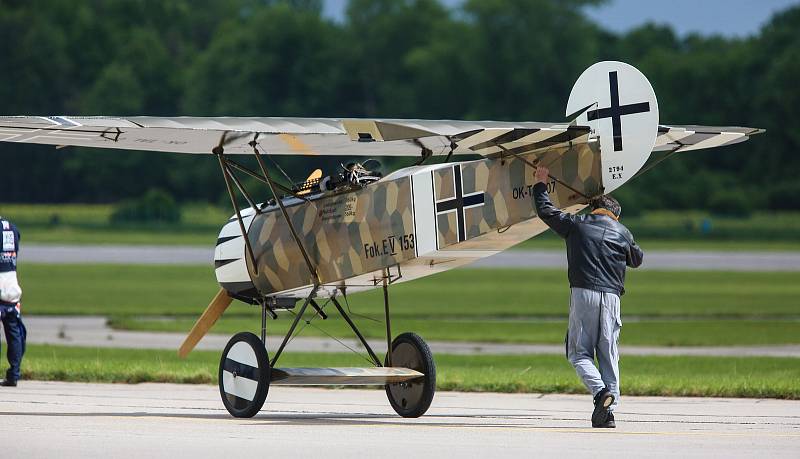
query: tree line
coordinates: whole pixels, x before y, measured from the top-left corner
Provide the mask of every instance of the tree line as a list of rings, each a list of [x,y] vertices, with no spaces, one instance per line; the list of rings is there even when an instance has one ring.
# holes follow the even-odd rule
[[[648,76],[658,96],[662,123],[766,127],[767,133],[741,145],[679,155],[631,182],[618,195],[628,208],[800,209],[800,89],[800,6],[777,13],[756,35],[744,38],[676,34],[668,25],[647,24],[622,34],[606,30],[585,14],[583,9],[599,0],[468,0],[453,10],[434,0],[351,0],[341,22],[323,17],[320,0],[85,0],[71,3],[57,0],[0,1],[0,113],[7,114],[143,115],[164,116],[311,116],[560,121],[572,84],[586,67],[599,60],[614,59],[631,63]],[[224,189],[216,161],[205,155],[180,155],[0,144],[0,202],[109,202],[139,196],[156,187],[164,190],[180,201],[220,202]],[[278,159],[297,181],[319,164],[295,157]],[[336,167],[330,158],[321,164],[325,169]]]

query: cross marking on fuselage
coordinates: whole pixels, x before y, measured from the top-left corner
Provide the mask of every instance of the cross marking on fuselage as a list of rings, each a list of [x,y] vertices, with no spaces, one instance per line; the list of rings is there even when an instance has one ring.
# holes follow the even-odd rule
[[[483,191],[466,194],[463,193],[463,183],[460,165],[454,165],[453,170],[455,196],[453,198],[441,200],[436,202],[436,212],[437,216],[444,213],[455,211],[457,216],[458,238],[458,242],[466,241],[465,210],[477,206],[484,205],[485,201],[485,194]]]
[[[587,115],[589,121],[605,118],[612,118],[612,124],[614,147],[614,151],[621,151],[623,147],[622,142],[621,117],[627,115],[650,112],[650,102],[644,102],[625,105],[620,105],[618,79],[617,71],[613,71],[609,73],[609,81],[611,101],[610,107],[601,109],[590,110]]]

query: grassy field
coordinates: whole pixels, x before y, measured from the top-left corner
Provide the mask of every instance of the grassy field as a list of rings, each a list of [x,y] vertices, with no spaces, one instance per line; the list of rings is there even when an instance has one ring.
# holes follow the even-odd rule
[[[800,234],[794,239],[789,240],[773,239],[766,239],[760,240],[735,238],[731,239],[690,238],[678,239],[643,237],[634,232],[638,244],[646,251],[656,250],[661,251],[698,251],[747,252],[751,251],[760,252],[795,252],[800,251]],[[564,241],[550,231],[512,247],[512,250],[564,250]]]
[[[650,346],[718,346],[741,345],[775,345],[800,343],[800,320],[782,321],[724,320],[648,321],[625,322],[621,333],[620,344],[625,345]],[[543,322],[526,318],[514,321],[498,321],[475,318],[467,321],[430,318],[421,320],[392,317],[393,332],[414,331],[428,340],[558,344],[563,342],[567,325],[567,319]],[[138,317],[126,318],[115,318],[111,320],[112,327],[119,329],[157,331],[189,332],[195,319],[155,320]],[[315,318],[310,326],[299,325],[299,336],[323,336],[350,337],[355,336],[331,307],[325,311],[333,317],[325,321]],[[224,317],[212,328],[212,333],[232,335],[240,331],[251,331],[258,334],[261,320],[254,314],[251,318],[233,317]],[[385,327],[383,322],[374,322],[355,318],[360,330],[368,338],[385,339]],[[287,315],[281,315],[278,321],[272,321],[268,324],[269,334],[283,335],[288,330],[292,317]],[[307,312],[305,317],[310,318],[313,313]]]
[[[24,241],[35,243],[112,244],[211,245],[216,239],[219,229],[232,213],[228,208],[221,208],[204,204],[191,204],[182,206],[182,223],[170,225],[145,224],[139,225],[115,225],[108,222],[113,209],[113,205],[47,204],[26,205],[16,204],[1,204],[0,214],[14,220],[24,233]],[[758,213],[746,218],[717,217],[701,212],[656,211],[624,219],[643,247],[653,250],[737,250],[800,251],[800,212]],[[521,244],[518,248],[560,249],[564,244],[553,235],[543,235]]]
[[[13,220],[23,234],[23,243],[111,244],[196,245],[209,246],[215,243],[220,228],[232,213],[217,207],[204,204],[191,204],[182,206],[182,221],[178,224],[110,224],[110,216],[114,207],[110,205],[48,204],[27,205],[11,204],[1,204],[0,214]]]
[[[629,293],[623,297],[623,344],[679,346],[696,345],[753,345],[800,343],[800,273],[676,272],[641,271],[629,273]],[[509,269],[461,269],[395,286],[391,288],[393,329],[416,331],[431,340],[554,343],[563,342],[569,298],[565,274],[559,270]],[[27,264],[21,267],[20,275],[25,291],[24,311],[28,314],[90,314],[110,316],[114,327],[126,329],[187,332],[218,288],[209,266],[48,265]],[[354,318],[367,336],[378,338],[384,334],[384,323],[363,318],[358,315],[381,319],[383,311],[380,290],[350,296],[348,300]],[[236,301],[211,332],[227,334],[259,328],[258,309]],[[331,320],[314,320],[313,324],[336,336],[352,336],[332,307],[327,307]],[[287,329],[292,317],[283,312],[279,320],[269,323],[271,333],[281,333]],[[304,326],[302,335],[319,336],[325,334],[313,326]]]
[[[139,245],[194,246],[213,247],[221,226],[207,229],[199,229],[194,227],[162,225],[138,228],[132,227],[101,227],[91,228],[68,226],[46,227],[22,227],[23,239],[23,250],[26,243],[51,244],[100,245]]]
[[[624,395],[755,397],[800,399],[800,359],[761,358],[647,357],[629,356],[622,359],[620,364],[624,379]],[[179,360],[173,351],[105,349],[46,346],[29,346],[23,366],[23,379],[132,383],[149,382],[216,383],[219,352],[196,351],[186,360]],[[585,393],[571,366],[561,356],[466,356],[436,355],[437,387],[442,390],[550,393]],[[281,358],[278,366],[363,366],[364,362],[352,354],[288,354]]]
[[[623,217],[622,221],[631,231],[642,246],[650,250],[680,250],[763,251],[800,251],[800,212],[757,213],[745,218],[712,216],[705,212],[652,211],[636,217]],[[551,232],[521,243],[517,248],[540,248],[563,247],[563,242]]]
[[[19,277],[25,291],[25,310],[32,314],[96,314],[122,316],[153,315],[197,316],[218,290],[211,266],[62,265],[28,264],[20,266]],[[628,273],[627,292],[623,299],[624,315],[648,317],[760,317],[775,318],[800,316],[800,272],[719,272],[633,271]],[[398,317],[421,318],[439,317],[445,319],[469,317],[513,318],[524,317],[564,317],[568,303],[568,286],[565,273],[561,270],[519,269],[460,269],[393,286],[390,290],[393,314]],[[350,297],[350,304],[358,313],[382,314],[382,295],[378,289]],[[237,302],[230,312],[233,316],[255,310]]]
[[[622,344],[671,346],[756,345],[800,343],[800,273],[688,272],[631,271],[629,275],[623,309]],[[566,324],[568,285],[563,270],[503,269],[462,269],[392,287],[393,331],[416,331],[429,340],[463,340],[562,344]],[[186,332],[218,288],[210,266],[48,265],[24,263],[19,272],[24,291],[25,314],[104,315],[118,328]],[[800,359],[622,356],[625,394],[800,398]],[[23,241],[38,243],[211,245],[228,212],[207,206],[187,206],[180,225],[111,226],[108,221],[112,206],[0,206],[0,213],[13,218],[23,228]],[[30,345],[23,368],[24,378],[74,381],[215,383],[219,352],[194,352],[188,360],[178,360],[173,351],[74,348]],[[800,214],[757,215],[743,221],[713,218],[711,233],[702,233],[703,214],[655,213],[625,220],[647,250],[800,250]],[[561,356],[460,356],[436,355],[440,390],[585,393],[570,366]],[[383,338],[384,324],[360,316],[382,317],[382,299],[379,290],[349,297],[353,316],[368,337]],[[211,332],[228,334],[259,328],[258,309],[236,302]],[[280,366],[361,366],[365,362],[353,354],[287,354]],[[323,336],[316,326],[336,336],[352,336],[334,310],[327,308],[332,320],[302,324],[302,335]],[[549,234],[524,243],[519,247],[563,250],[563,242]],[[279,320],[269,323],[270,333],[282,333],[292,318],[285,312]]]

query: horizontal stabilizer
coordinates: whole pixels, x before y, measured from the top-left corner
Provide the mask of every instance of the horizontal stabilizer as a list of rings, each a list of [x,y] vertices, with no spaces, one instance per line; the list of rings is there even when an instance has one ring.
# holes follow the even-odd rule
[[[688,125],[679,126],[675,125],[667,126],[663,125],[658,128],[658,133],[653,151],[658,152],[669,152],[676,151],[680,152],[726,146],[746,141],[751,136],[764,133],[764,129],[744,127],[723,127]]]

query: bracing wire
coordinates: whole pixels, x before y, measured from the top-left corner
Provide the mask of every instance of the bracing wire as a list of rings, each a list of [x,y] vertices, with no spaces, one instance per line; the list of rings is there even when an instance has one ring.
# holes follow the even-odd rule
[[[309,326],[324,334],[352,352],[353,353],[371,364],[375,363],[364,355],[358,351],[318,326],[313,323],[314,318],[319,316],[317,313],[309,319],[303,321],[304,323],[302,327],[294,333],[287,343],[287,345],[293,341],[307,326]],[[324,311],[324,310],[332,300],[328,299],[319,309]],[[296,315],[295,311],[288,310],[292,315]]]
[[[260,144],[255,144],[260,148],[262,152],[270,161],[281,173],[285,178],[287,180],[290,187],[295,183],[291,178],[285,171],[274,159]]]
[[[363,318],[363,319],[378,323],[382,323],[383,322],[379,320],[369,316],[357,313],[351,310],[348,300],[346,295],[343,295],[348,313],[355,317]]]
[[[302,321],[304,322],[302,327],[294,333],[287,343],[287,345],[293,341],[302,331],[304,329],[309,325],[313,326],[310,322],[314,320],[314,318],[319,316],[319,312],[315,312],[314,316],[307,320]],[[331,302],[329,298],[320,308],[321,311],[324,311],[325,307]],[[294,311],[288,310],[293,316],[298,315]]]
[[[365,360],[372,365],[376,362],[374,362],[359,352],[329,333],[317,326],[313,324],[309,320],[308,324],[312,327],[321,332],[343,346],[361,358]]]

